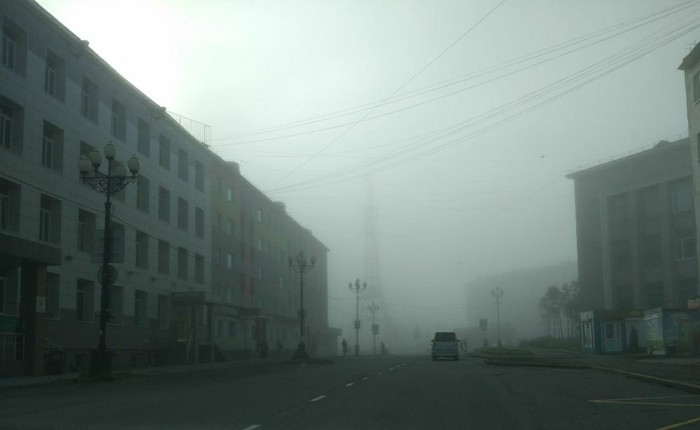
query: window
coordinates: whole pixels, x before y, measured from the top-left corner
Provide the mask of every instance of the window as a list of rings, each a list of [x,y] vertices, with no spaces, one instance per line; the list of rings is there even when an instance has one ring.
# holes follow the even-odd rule
[[[96,226],[96,215],[81,209],[78,214],[78,240],[77,247],[78,251],[92,253],[93,241],[93,236]]]
[[[229,202],[233,202],[234,197],[234,193],[233,189],[229,186],[227,188],[227,199]]]
[[[195,210],[195,234],[199,237],[204,237],[204,213],[203,209],[196,207]]]
[[[138,118],[138,128],[137,147],[139,152],[147,156],[151,155],[150,154],[150,125],[145,121],[141,118]]]
[[[46,275],[46,319],[59,319],[59,311],[60,307],[59,300],[60,296],[59,292],[60,284],[58,274],[48,273]]]
[[[42,165],[47,168],[59,171],[62,171],[63,141],[63,130],[44,120],[43,125],[42,152]]]
[[[659,191],[657,187],[651,187],[640,191],[638,198],[640,213],[640,217],[643,219],[650,219],[658,217],[660,213],[661,206],[659,202]]]
[[[65,85],[65,63],[63,59],[48,49],[46,57],[44,88],[46,93],[60,101],[64,101]]]
[[[671,184],[671,195],[673,212],[677,213],[683,211],[692,209],[693,205],[692,194],[692,186],[690,180],[683,180]]]
[[[236,323],[233,321],[229,321],[228,328],[229,333],[229,337],[235,337],[236,335]]]
[[[19,227],[19,213],[20,207],[19,203],[20,199],[20,188],[17,184],[1,179],[0,180],[0,231],[18,231]]]
[[[158,272],[162,274],[169,274],[170,250],[170,246],[167,241],[159,240],[158,247]]]
[[[694,102],[697,103],[700,99],[700,71],[699,71],[697,72],[696,72],[692,79],[693,90],[694,98]]]
[[[181,229],[186,231],[188,228],[188,205],[187,201],[181,198],[178,198],[178,227]]]
[[[159,162],[160,166],[167,170],[170,170],[170,143],[169,139],[162,135],[161,134],[159,141]]]
[[[124,105],[123,105],[115,99],[113,97],[112,101],[111,124],[110,131],[112,136],[124,142],[126,138],[126,111]]]
[[[98,86],[88,78],[84,76],[82,77],[81,96],[81,115],[94,123],[97,123],[98,113]]]
[[[146,233],[136,230],[136,236],[135,263],[137,267],[146,268],[148,267],[148,259],[149,237]]]
[[[648,283],[645,285],[646,305],[645,303],[647,309],[655,308],[664,306],[664,297],[663,282],[654,282],[652,283]]]
[[[233,254],[229,253],[227,255],[227,261],[226,265],[229,270],[232,270],[233,268]]]
[[[201,162],[197,161],[195,161],[195,188],[200,191],[204,192],[204,167]]]
[[[113,324],[122,324],[123,320],[123,304],[124,296],[123,287],[114,285],[110,289],[110,318],[109,322]]]
[[[46,242],[59,243],[60,237],[61,203],[57,200],[42,194],[40,203],[39,230],[39,239]]]
[[[195,282],[200,284],[204,284],[204,260],[203,255],[195,254],[195,261],[194,272]]]
[[[227,228],[228,233],[232,235],[236,234],[235,233],[235,222],[233,221],[234,220],[228,219]]]
[[[219,337],[223,337],[223,321],[221,320],[217,320],[217,329],[216,336]]]
[[[145,327],[147,324],[147,293],[144,291],[136,290],[134,296],[134,326]]]
[[[168,296],[164,295],[158,295],[158,310],[157,308],[158,316],[157,314],[158,320],[158,328],[168,328],[170,320],[169,319],[169,300]]]
[[[613,243],[611,248],[612,256],[611,254],[612,259],[613,267],[619,270],[626,269],[630,268],[631,263],[631,259],[630,244],[628,240],[621,240]]]
[[[688,299],[697,297],[697,278],[690,278],[678,281],[674,293],[674,303],[677,308],[687,308],[688,304]]]
[[[678,260],[688,259],[692,259],[696,257],[696,240],[695,236],[687,236],[680,238],[676,239],[676,256]]]
[[[12,149],[16,152],[20,152],[22,145],[22,134],[24,110],[18,105],[6,98],[0,96],[0,148]]]
[[[136,181],[137,185],[136,190],[136,207],[140,210],[144,212],[148,213],[149,209],[149,182],[148,178],[142,175],[138,175]]]
[[[178,154],[178,177],[183,180],[187,181],[189,176],[188,163],[189,163],[188,158],[188,154],[180,148]]]
[[[165,188],[159,186],[159,219],[163,221],[169,222],[170,218],[170,192]]]
[[[94,283],[91,281],[78,278],[76,286],[76,321],[90,322],[94,321]]]
[[[613,305],[614,309],[634,309],[633,302],[634,299],[633,294],[633,290],[631,285],[621,285],[613,287]]]
[[[27,41],[26,32],[9,19],[3,18],[2,22],[1,61],[4,66],[23,76],[25,75],[26,69]]]
[[[188,254],[185,248],[180,247],[178,250],[178,265],[177,274],[178,278],[183,279],[187,279],[188,275]]]

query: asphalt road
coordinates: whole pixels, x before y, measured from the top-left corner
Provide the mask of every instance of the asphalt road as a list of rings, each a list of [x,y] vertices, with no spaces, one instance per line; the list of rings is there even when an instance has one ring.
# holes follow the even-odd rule
[[[74,382],[38,387],[0,391],[0,429],[386,429],[685,429],[700,427],[700,397],[665,387],[592,370],[488,366],[475,357],[458,361],[431,361],[429,357],[388,356],[339,358],[332,364],[272,364],[191,371],[165,375],[125,378],[112,382]]]

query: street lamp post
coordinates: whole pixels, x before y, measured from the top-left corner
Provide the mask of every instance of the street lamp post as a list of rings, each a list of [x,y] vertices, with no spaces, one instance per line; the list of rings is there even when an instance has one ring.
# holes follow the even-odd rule
[[[364,290],[367,286],[365,281],[361,286],[359,278],[355,280],[355,284],[349,283],[349,288],[351,292],[355,288],[356,296],[356,315],[355,326],[356,336],[355,351],[355,355],[359,355],[359,331],[360,327],[359,312],[359,296],[360,290]]]
[[[372,304],[367,306],[369,311],[372,315],[372,323],[373,345],[373,354],[377,355],[376,354],[376,337],[378,333],[379,329],[379,327],[375,322],[375,315],[378,310],[379,310],[379,306],[372,302]]]
[[[110,317],[109,300],[111,283],[116,273],[114,267],[109,265],[112,249],[111,212],[111,196],[125,188],[127,184],[135,182],[140,168],[140,160],[134,156],[129,159],[126,166],[120,163],[115,165],[116,148],[111,142],[104,146],[104,154],[107,161],[106,174],[99,171],[102,161],[101,153],[96,150],[91,151],[86,158],[84,154],[80,159],[78,165],[82,182],[89,185],[95,190],[105,195],[104,237],[103,246],[103,257],[101,269],[101,284],[100,329],[98,349],[92,352],[91,357],[90,371],[93,376],[105,376],[111,373],[112,352],[106,350],[106,325]],[[127,175],[127,167],[131,174]],[[93,175],[89,175],[91,168]]]
[[[304,309],[304,273],[312,269],[315,265],[315,256],[310,257],[312,258],[308,262],[303,251],[300,251],[296,257],[296,265],[291,256],[288,259],[288,263],[290,268],[300,274],[300,309],[298,313],[300,321],[300,341],[297,350],[294,354],[294,358],[301,359],[309,358],[306,348],[304,336],[304,320],[307,312]]]
[[[497,329],[498,343],[498,347],[502,346],[501,338],[500,325],[500,299],[501,299],[503,295],[503,291],[498,287],[496,287],[492,292],[492,296],[496,299],[497,311]]]

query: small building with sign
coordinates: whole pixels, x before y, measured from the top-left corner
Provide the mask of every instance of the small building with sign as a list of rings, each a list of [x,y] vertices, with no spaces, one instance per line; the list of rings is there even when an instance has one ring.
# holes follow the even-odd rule
[[[604,354],[637,354],[646,352],[647,345],[646,336],[646,326],[644,322],[644,310],[595,310],[580,313],[580,331],[581,349],[583,353]]]

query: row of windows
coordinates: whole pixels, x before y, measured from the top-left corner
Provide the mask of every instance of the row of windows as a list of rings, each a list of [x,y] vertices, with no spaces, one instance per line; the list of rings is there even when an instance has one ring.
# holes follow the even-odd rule
[[[26,74],[26,32],[10,20],[3,16],[2,23],[2,38],[0,58],[3,65],[23,76]],[[21,147],[21,125],[23,110],[18,106],[6,100],[0,103],[0,145],[9,148],[13,146],[17,148]],[[44,92],[62,102],[65,98],[65,60],[52,51],[47,49],[45,61],[44,84]],[[80,102],[80,115],[97,125],[99,114],[99,89],[97,83],[82,75]],[[122,142],[126,142],[127,114],[126,106],[116,99],[111,98],[110,135]],[[138,117],[137,122],[137,148],[143,155],[150,156],[151,131],[149,123]],[[166,170],[171,170],[171,148],[170,139],[160,134],[159,143],[159,164]],[[189,181],[189,155],[184,149],[178,148],[178,177],[184,181]],[[195,188],[204,192],[204,166],[200,161],[194,161],[195,175]]]
[[[669,297],[670,303],[666,300],[663,282],[649,282],[643,285],[640,290],[636,292],[638,304],[635,304],[635,291],[631,285],[618,285],[613,288],[613,306],[617,309],[633,309],[641,306],[648,309],[671,306],[672,307],[683,308],[687,307],[687,299],[697,296],[697,279],[693,278],[689,278],[678,281],[675,285]]]
[[[61,243],[61,235],[62,201],[43,194],[40,199],[39,214],[38,239],[45,242]],[[19,231],[20,215],[19,217],[21,186],[8,181],[0,180],[0,231]],[[97,227],[96,222],[96,215],[83,209],[78,209],[77,250],[85,252],[93,252],[94,234]],[[141,231],[136,231],[135,250],[135,263],[137,267],[149,268],[149,244],[152,239],[149,235]],[[158,272],[164,274],[170,274],[170,263],[171,245],[166,241],[158,240]],[[187,279],[189,275],[188,271],[189,253],[186,248],[180,247],[177,251],[177,276],[182,279]],[[194,276],[195,282],[204,283],[204,256],[195,253],[194,262]],[[123,226],[115,223],[115,242],[124,239]],[[203,230],[203,212],[198,211],[197,219],[202,221],[197,223]]]
[[[90,280],[77,279],[75,287],[75,309],[74,320],[82,322],[93,322],[99,320],[99,311],[96,305],[97,291],[96,283]],[[61,307],[60,298],[60,283],[58,274],[48,273],[47,278],[46,307],[46,319],[61,319],[60,311]],[[133,322],[135,326],[144,327],[148,326],[148,306],[149,294],[142,290],[135,290],[133,297]],[[122,324],[124,315],[123,309],[124,297],[124,289],[120,286],[112,286],[110,290],[110,323]],[[157,295],[157,322],[159,328],[168,328],[170,323],[170,298],[166,295]]]
[[[643,267],[659,267],[662,263],[662,254],[661,239],[659,235],[649,235],[641,238],[639,244],[640,262]],[[611,252],[612,266],[616,269],[621,270],[631,268],[632,249],[630,240],[621,240],[611,243]],[[682,237],[676,238],[674,242],[675,246],[674,253],[675,260],[688,260],[696,258],[697,254],[696,247],[696,238],[694,234]]]

